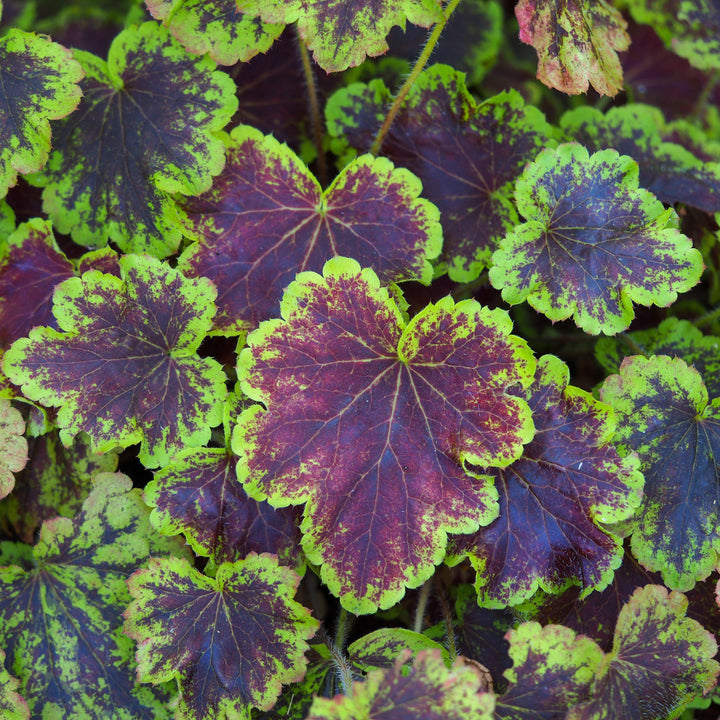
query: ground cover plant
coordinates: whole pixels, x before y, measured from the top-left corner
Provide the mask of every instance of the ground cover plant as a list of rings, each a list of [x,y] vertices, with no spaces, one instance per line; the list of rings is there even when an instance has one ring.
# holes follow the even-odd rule
[[[306,0],[128,0],[103,10],[94,4],[0,1],[0,717],[218,720],[383,718],[541,720],[718,718],[720,439],[720,3],[716,0]]]

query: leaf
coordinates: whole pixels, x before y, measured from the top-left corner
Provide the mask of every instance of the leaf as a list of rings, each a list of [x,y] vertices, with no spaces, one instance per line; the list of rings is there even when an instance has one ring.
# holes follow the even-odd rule
[[[493,717],[494,695],[480,691],[481,679],[476,669],[459,660],[449,669],[445,666],[439,650],[423,650],[417,656],[411,668],[406,667],[408,655],[400,656],[392,669],[371,671],[363,682],[353,683],[351,695],[339,695],[332,699],[317,697],[314,701],[307,720],[404,720],[410,717],[426,720],[464,720],[469,717],[478,720],[489,720]]]
[[[244,393],[268,407],[253,406],[242,413],[233,435],[233,448],[240,457],[238,475],[250,495],[278,506],[307,502],[302,526],[304,550],[310,562],[322,565],[321,578],[349,611],[359,614],[387,608],[401,598],[406,588],[422,585],[443,557],[447,532],[470,532],[496,517],[495,491],[484,481],[467,476],[461,464],[506,465],[513,461],[534,432],[525,401],[505,393],[508,388],[529,383],[534,361],[524,341],[509,335],[511,325],[506,313],[466,301],[456,305],[450,297],[428,306],[407,324],[388,290],[380,287],[376,274],[350,259],[335,258],[325,263],[324,276],[302,272],[286,291],[281,304],[282,320],[267,321],[251,334],[238,362],[238,376]]]
[[[14,474],[22,470],[27,461],[27,442],[23,435],[25,428],[25,424],[19,411],[12,407],[8,400],[0,398],[0,500],[8,495],[13,489],[15,482]]]
[[[94,488],[76,519],[56,518],[43,523],[39,544],[32,548],[20,545],[29,555],[32,565],[24,569],[15,564],[0,569],[0,643],[6,648],[9,664],[19,679],[33,717],[110,717],[124,720],[168,718],[166,690],[137,686],[134,677],[133,644],[122,632],[122,610],[130,600],[125,578],[151,555],[180,554],[179,545],[154,535],[148,521],[149,512],[142,503],[139,490],[132,490],[132,482],[124,474],[97,475]]]
[[[236,0],[146,0],[147,8],[155,19],[162,20],[174,38],[190,52],[199,55],[208,54],[217,64],[226,65],[248,61],[257,54],[266,52],[284,29],[284,24],[267,24],[238,12]]]
[[[379,0],[372,2],[365,0],[238,0],[237,6],[240,11],[252,15],[258,15],[267,23],[288,23],[296,22],[299,35],[313,54],[315,61],[327,72],[337,72],[361,64],[367,55],[373,57],[387,52],[388,46],[385,39],[393,26],[405,27],[406,20],[424,27],[428,27],[443,18],[442,4],[436,0]]]
[[[16,183],[18,175],[37,171],[45,164],[51,146],[49,121],[61,118],[72,112],[77,106],[82,94],[78,84],[84,72],[69,50],[45,37],[12,28],[0,40],[0,199]]]
[[[15,215],[10,205],[5,200],[0,200],[0,243],[2,243],[15,231]]]
[[[616,429],[610,409],[596,401],[588,393],[569,385],[569,369],[557,357],[546,355],[539,359],[534,383],[525,394],[532,412],[537,434],[519,459],[506,468],[492,471],[499,494],[500,516],[489,525],[471,534],[451,539],[448,554],[469,557],[476,572],[476,588],[479,605],[501,609],[527,600],[540,588],[548,592],[557,592],[569,584],[580,584],[584,595],[607,586],[622,559],[622,542],[601,526],[606,523],[614,523],[631,517],[641,500],[642,479],[636,457],[620,458],[610,441]]]
[[[509,684],[505,693],[497,699],[495,718],[499,720],[551,720],[564,718],[569,707],[587,698],[596,671],[603,658],[603,653],[593,641],[583,636],[576,636],[572,630],[561,625],[549,625],[543,628],[537,622],[525,622],[507,633],[506,637],[510,643],[510,654],[514,666],[504,672]]]
[[[306,642],[316,631],[319,624],[306,608],[293,600],[300,578],[294,571],[279,565],[276,557],[251,553],[242,561],[221,564],[214,579],[201,574],[185,560],[170,558],[151,560],[148,569],[136,572],[127,583],[134,600],[126,612],[125,632],[140,643],[137,654],[139,681],[158,683],[177,678],[181,693],[175,720],[244,717],[250,706],[268,710],[280,694],[281,684],[300,679],[305,671],[306,663],[303,655],[309,648]]]
[[[442,238],[437,208],[419,197],[421,184],[409,171],[395,168],[389,160],[365,155],[344,168],[325,192],[301,160],[286,146],[246,125],[233,129],[227,166],[209,193],[185,203],[191,235],[201,239],[183,252],[178,267],[189,276],[208,276],[218,288],[218,311],[213,332],[224,334],[244,333],[277,313],[283,289],[301,270],[321,271],[324,262],[335,255],[348,255],[373,268],[384,282],[415,279],[429,285],[434,273],[430,260],[440,253]]]
[[[630,104],[622,107],[612,108],[604,115],[599,111],[587,106],[568,111],[561,119],[561,126],[572,139],[576,140],[592,151],[608,148],[613,148],[624,155],[631,156],[639,165],[639,185],[650,191],[664,203],[682,202],[709,212],[720,212],[720,162],[707,162],[679,144],[668,140],[671,130],[659,109],[648,105]],[[703,136],[703,144],[708,145],[708,138],[698,130]]]
[[[638,188],[638,167],[633,160],[612,150],[603,150],[590,156],[585,148],[575,143],[542,151],[534,163],[528,165],[516,186],[516,201],[521,214],[528,220],[509,233],[493,256],[489,277],[494,287],[501,289],[504,301],[514,304],[525,301],[554,322],[571,316],[579,327],[591,334],[614,334],[627,328],[634,316],[632,303],[666,306],[675,301],[678,292],[687,291],[698,282],[702,271],[702,258],[689,239],[677,230],[677,217],[672,209],[666,209],[650,192]]]
[[[197,357],[196,350],[212,323],[215,289],[207,279],[189,279],[155,258],[129,255],[120,259],[123,278],[90,270],[80,278],[71,278],[56,289],[54,312],[61,332],[48,328],[35,328],[28,339],[18,340],[5,355],[3,369],[28,397],[45,405],[60,406],[57,420],[61,439],[66,445],[82,430],[90,436],[94,453],[141,442],[140,460],[147,468],[165,464],[173,453],[185,447],[202,445],[209,440],[211,427],[221,423],[226,376],[215,359]]]
[[[644,499],[632,522],[632,549],[635,556],[647,569],[662,572],[664,583],[672,589],[684,591],[692,588],[696,581],[705,578],[718,564],[720,545],[717,504],[720,494],[716,459],[720,450],[720,398],[709,403],[707,392],[699,373],[678,358],[634,356],[623,361],[619,374],[605,379],[600,394],[601,399],[613,407],[618,421],[617,441],[621,448],[632,449],[639,455],[645,479]]]
[[[537,108],[526,105],[517,91],[503,92],[478,105],[467,89],[464,75],[447,66],[435,65],[421,74],[413,85],[382,146],[382,150],[395,164],[409,169],[421,179],[425,196],[439,208],[443,222],[444,250],[442,257],[447,263],[450,279],[467,283],[479,275],[503,237],[519,220],[512,199],[513,185],[525,166],[544,147],[554,144],[554,131]],[[344,135],[355,148],[367,149],[385,114],[389,91],[377,81],[366,86],[354,85],[337,93],[328,102],[326,113],[329,132],[336,137]]]
[[[448,668],[452,663],[448,651],[435,641],[420,633],[404,628],[396,627],[394,628],[384,628],[368,633],[352,643],[347,650],[349,663],[364,673],[371,669],[384,668],[391,669],[400,656],[406,659],[408,649],[414,657],[421,652],[429,652],[438,653]]]
[[[30,714],[28,706],[25,700],[16,691],[19,681],[8,673],[3,665],[5,660],[5,654],[0,648],[0,713],[4,720],[29,720]]]
[[[637,590],[620,612],[614,638],[613,651],[605,657],[599,669],[593,686],[592,699],[570,709],[566,720],[642,720],[663,717],[677,717],[685,705],[699,692],[707,693],[715,684],[720,666],[713,658],[717,650],[717,644],[712,635],[697,622],[684,616],[688,602],[684,596],[658,585],[649,585]]]
[[[622,87],[622,69],[616,52],[628,49],[631,40],[626,32],[627,24],[619,11],[605,0],[579,0],[570,3],[559,0],[519,0],[515,12],[520,28],[519,40],[533,46],[538,54],[538,79],[548,86],[569,94],[586,93],[590,84],[600,94],[614,96]]]
[[[106,62],[86,52],[76,51],[75,56],[87,74],[81,85],[84,96],[77,112],[58,125],[53,151],[43,172],[30,179],[43,188],[43,206],[60,232],[71,233],[77,243],[94,247],[110,239],[125,252],[145,252],[163,257],[176,251],[181,236],[175,225],[176,208],[172,193],[198,194],[207,190],[224,165],[224,148],[216,133],[227,123],[237,106],[232,80],[222,72],[215,72],[212,60],[191,56],[163,28],[153,21],[123,30],[114,40]]]

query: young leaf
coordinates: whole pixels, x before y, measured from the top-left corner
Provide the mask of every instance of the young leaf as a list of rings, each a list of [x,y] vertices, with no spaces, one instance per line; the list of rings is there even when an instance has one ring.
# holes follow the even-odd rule
[[[51,145],[49,120],[59,119],[71,113],[79,103],[82,93],[78,85],[84,74],[80,65],[74,60],[71,51],[45,37],[12,28],[0,40],[0,199],[16,182],[18,173],[26,174],[39,170],[46,162]]]
[[[383,151],[393,162],[414,172],[422,181],[424,195],[439,207],[443,223],[444,249],[442,257],[447,263],[450,279],[465,283],[477,277],[486,265],[501,239],[519,221],[512,199],[513,185],[527,163],[534,159],[539,151],[553,142],[554,131],[537,108],[526,105],[517,91],[503,92],[478,105],[467,89],[464,75],[447,66],[435,65],[420,75],[410,91],[383,144]],[[330,134],[346,136],[352,146],[363,149],[367,147],[384,115],[388,92],[378,81],[367,86],[355,85],[337,93],[328,103],[326,114]]]
[[[542,152],[534,163],[528,165],[516,186],[516,199],[520,213],[528,220],[509,233],[493,256],[489,277],[495,287],[502,290],[503,299],[514,305],[525,300],[553,321],[573,317],[577,325],[590,334],[614,334],[625,329],[634,317],[632,301],[645,305],[668,305],[699,281],[702,270],[702,258],[689,239],[677,230],[677,216],[672,209],[666,209],[650,192],[638,188],[638,166],[632,159],[613,150],[603,150],[590,156],[585,148],[576,144],[565,144]]]
[[[645,478],[644,499],[633,521],[632,550],[636,558],[648,569],[661,572],[668,587],[682,591],[691,589],[697,580],[705,578],[717,565],[720,552],[720,534],[718,530],[718,501],[720,497],[717,460],[720,449],[720,398],[709,403],[707,391],[698,372],[678,358],[633,356],[624,360],[619,373],[606,379],[600,392],[602,400],[612,406],[618,418],[617,443],[638,453]]]
[[[14,474],[22,470],[28,459],[28,447],[27,442],[23,435],[25,428],[25,424],[19,411],[12,407],[8,400],[0,398],[0,500],[8,495],[13,489],[15,482]]]
[[[494,695],[481,691],[482,679],[475,668],[458,660],[451,668],[447,668],[438,650],[423,650],[418,654],[410,668],[406,665],[410,651],[398,658],[392,669],[371,671],[363,682],[354,682],[351,695],[340,695],[332,699],[316,698],[306,720],[405,720],[411,717],[426,720],[489,720],[493,719]]]
[[[388,159],[363,156],[346,167],[325,192],[301,160],[290,149],[247,125],[233,129],[226,168],[208,193],[185,203],[191,235],[200,239],[183,253],[178,265],[187,275],[208,277],[218,286],[218,314],[213,331],[224,334],[246,332],[277,313],[283,289],[300,270],[321,271],[324,262],[334,255],[348,255],[373,268],[384,282],[415,279],[429,285],[434,271],[429,261],[440,253],[442,238],[437,209],[429,202],[418,197],[422,185],[408,170],[396,169]]]
[[[147,8],[155,19],[162,20],[174,38],[190,52],[199,55],[207,53],[217,64],[228,65],[248,61],[257,54],[266,52],[284,29],[284,24],[268,24],[239,12],[236,0],[146,0]]]
[[[71,278],[56,289],[54,312],[61,332],[48,328],[33,328],[29,338],[18,340],[5,355],[3,368],[13,382],[24,387],[23,393],[42,404],[60,407],[57,420],[65,445],[81,430],[89,435],[96,453],[141,442],[140,460],[149,468],[167,463],[172,454],[187,446],[203,445],[210,438],[210,428],[221,423],[226,377],[219,363],[211,358],[199,358],[195,352],[213,322],[215,289],[206,278],[190,279],[152,257],[129,255],[121,259],[122,278],[89,270],[80,278]]]
[[[254,406],[242,412],[233,437],[233,448],[240,457],[237,473],[250,495],[278,506],[307,502],[302,527],[303,547],[311,563],[322,564],[321,576],[347,609],[358,614],[389,607],[403,596],[405,588],[420,586],[443,558],[447,532],[471,532],[496,517],[496,493],[486,481],[467,476],[462,463],[503,466],[513,461],[534,432],[526,402],[505,392],[513,386],[529,384],[535,366],[525,342],[509,335],[512,326],[506,313],[466,301],[456,305],[450,297],[428,306],[407,324],[387,289],[381,288],[376,274],[352,260],[337,257],[325,263],[324,276],[304,272],[287,288],[281,304],[282,320],[267,321],[250,335],[238,361],[238,376],[244,393],[268,407]]]
[[[122,31],[114,40],[106,61],[83,51],[74,53],[87,74],[81,85],[84,95],[78,111],[58,125],[53,151],[42,173],[33,176],[32,182],[44,187],[43,204],[59,232],[71,233],[75,241],[84,245],[98,245],[111,238],[124,252],[147,252],[163,257],[175,251],[181,236],[174,224],[176,208],[172,193],[197,194],[207,190],[224,165],[224,147],[216,132],[228,122],[237,106],[233,81],[224,73],[215,72],[212,60],[191,56],[157,23],[149,22]]]
[[[640,718],[675,718],[694,696],[701,692],[705,693],[715,686],[720,666],[713,658],[718,648],[714,637],[696,621],[684,616],[689,602],[683,595],[658,585],[649,585],[637,590],[620,612],[615,632],[613,650],[603,660],[597,672],[592,691],[592,698],[570,709],[566,720],[636,720]]]
[[[612,523],[629,518],[640,503],[642,480],[636,457],[620,458],[610,442],[616,428],[611,411],[578,388],[568,385],[569,373],[567,366],[554,356],[543,356],[538,362],[535,381],[526,394],[536,428],[535,438],[525,449],[521,458],[508,467],[493,472],[499,493],[500,517],[471,535],[451,539],[448,552],[452,555],[468,555],[476,571],[476,588],[480,605],[499,609],[522,602],[532,596],[538,588],[554,593],[571,583],[582,584],[584,594],[607,586],[622,559],[622,542],[597,524]]]
[[[448,667],[452,664],[448,651],[437,642],[423,634],[404,628],[382,628],[365,635],[354,642],[348,647],[348,659],[350,663],[364,673],[371,669],[384,668],[392,668],[394,664],[401,655],[406,656],[409,649],[414,656],[422,652],[432,651],[439,654],[443,661]]]
[[[442,18],[442,3],[436,0],[345,0],[341,2],[334,0],[236,0],[239,11],[253,15],[258,15],[267,23],[291,23],[296,21],[299,35],[313,52],[314,60],[327,72],[336,72],[359,65],[368,56],[377,56],[387,51],[388,47],[385,38],[393,26],[405,27],[406,20],[424,27],[428,27]]]
[[[515,12],[520,28],[520,40],[533,46],[538,54],[538,79],[548,86],[569,94],[586,93],[590,84],[601,94],[613,96],[622,88],[622,69],[616,52],[628,49],[630,39],[626,32],[627,25],[620,12],[605,0],[578,0],[574,2],[565,2],[561,0],[519,0]]]
[[[23,545],[14,555],[27,557],[26,569],[16,565],[0,568],[0,643],[7,649],[8,663],[19,678],[33,717],[100,717],[128,720],[150,717],[160,720],[168,717],[166,692],[136,685],[134,676],[133,643],[122,632],[122,610],[130,601],[125,579],[150,555],[180,554],[179,544],[157,537],[150,527],[147,510],[129,478],[119,474],[103,474],[96,477],[95,488],[74,520],[58,518],[44,522],[38,544],[32,548]]]
[[[5,720],[29,720],[30,716],[30,712],[26,701],[16,691],[19,681],[8,673],[4,666],[6,656],[4,651],[0,648],[0,716]]]
[[[242,561],[221,564],[214,579],[201,574],[186,561],[175,558],[151,560],[148,569],[136,572],[127,583],[134,599],[126,611],[125,632],[140,643],[137,652],[139,678],[141,682],[161,683],[176,678],[180,688],[180,698],[175,720],[208,720],[221,717],[243,718],[251,706],[266,710],[272,707],[280,693],[281,684],[301,679],[307,666],[303,654],[308,650],[307,640],[316,632],[319,624],[305,607],[293,600],[300,578],[294,571],[279,565],[275,556],[251,554]]]

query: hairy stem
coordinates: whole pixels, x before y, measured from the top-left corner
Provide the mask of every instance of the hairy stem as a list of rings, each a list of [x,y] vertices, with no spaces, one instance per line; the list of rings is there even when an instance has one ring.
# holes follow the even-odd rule
[[[443,11],[443,18],[435,24],[415,65],[402,86],[396,95],[392,105],[385,118],[383,124],[377,134],[371,147],[370,151],[374,157],[378,155],[387,134],[405,98],[425,66],[437,43],[444,28],[460,1],[461,0],[450,0]]]
[[[693,321],[692,324],[696,327],[702,327],[710,324],[719,318],[720,318],[720,305],[716,305],[716,306]]]
[[[423,622],[432,586],[432,580],[427,580],[420,590],[414,623],[413,630],[419,634],[422,630]]]
[[[458,655],[456,646],[454,622],[451,610],[445,590],[439,576],[436,576],[436,586],[437,596],[440,604],[446,631],[446,643],[451,663],[454,663]]]
[[[308,49],[300,36],[296,35],[297,42],[299,50],[306,84],[313,138],[317,154],[317,160],[318,180],[324,189],[327,185],[328,177],[326,159],[323,145],[324,125],[319,102],[317,86]]]
[[[634,354],[639,355],[647,355],[647,350],[639,343],[626,333],[621,333],[618,337]]]
[[[708,75],[708,79],[698,97],[691,113],[691,116],[697,118],[705,108],[708,102],[710,97],[720,80],[720,70],[715,69]]]

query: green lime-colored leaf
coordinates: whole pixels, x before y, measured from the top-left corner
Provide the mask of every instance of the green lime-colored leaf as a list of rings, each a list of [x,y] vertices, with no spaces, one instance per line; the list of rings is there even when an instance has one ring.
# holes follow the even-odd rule
[[[16,692],[19,682],[16,678],[10,675],[4,666],[6,654],[0,648],[0,716],[5,720],[29,720],[30,716],[30,712],[26,701]]]
[[[475,668],[459,660],[449,669],[445,664],[439,650],[422,650],[409,668],[407,664],[410,651],[399,658],[391,669],[371,671],[363,682],[353,683],[352,695],[340,695],[332,699],[318,698],[313,702],[307,720],[406,720],[410,718],[421,718],[425,720],[489,720],[493,719],[494,695],[482,691],[482,678]]]
[[[304,655],[309,646],[306,641],[316,632],[319,624],[305,607],[293,600],[300,578],[293,570],[279,565],[276,556],[251,553],[244,560],[220,565],[214,579],[201,574],[186,561],[174,558],[151,560],[148,570],[140,570],[131,577],[128,584],[134,600],[126,612],[125,631],[140,643],[137,654],[140,681],[158,683],[176,678],[180,688],[180,698],[175,720],[207,720],[244,717],[251,706],[266,710],[272,707],[280,693],[281,685],[302,678],[306,667]]]
[[[688,601],[681,593],[671,592],[657,584],[637,589],[620,613],[615,632],[613,650],[605,656],[597,672],[592,691],[592,699],[570,709],[566,720],[632,720],[656,718],[676,718],[692,698],[713,688],[720,670],[720,664],[712,659],[718,649],[714,637],[696,621],[685,616]]]
[[[8,495],[12,490],[15,484],[14,474],[22,470],[28,460],[28,446],[23,434],[25,430],[25,424],[19,411],[12,407],[8,400],[0,398],[0,500]]]
[[[505,392],[510,387],[529,384],[535,366],[525,342],[511,335],[507,313],[482,307],[473,300],[455,304],[450,296],[426,308],[407,323],[388,289],[382,288],[376,275],[348,258],[334,258],[326,263],[323,276],[304,272],[287,288],[281,306],[282,320],[266,321],[248,337],[248,346],[240,354],[237,373],[245,394],[268,407],[254,406],[242,412],[233,437],[233,448],[240,457],[237,471],[249,494],[277,506],[307,502],[302,526],[304,551],[311,562],[322,565],[321,577],[351,612],[366,613],[389,607],[402,597],[406,587],[420,586],[443,558],[447,532],[471,532],[496,517],[496,491],[483,479],[471,478],[462,464],[505,466],[514,460],[534,434],[526,402]]]
[[[409,649],[414,656],[423,651],[432,651],[439,654],[443,661],[449,668],[452,663],[448,651],[438,643],[425,635],[405,628],[394,627],[377,630],[367,634],[352,643],[348,648],[349,662],[363,672],[377,668],[391,668],[401,654],[406,654]]]
[[[148,520],[149,512],[127,476],[109,473],[97,475],[94,488],[76,519],[56,518],[43,524],[38,545],[13,555],[26,557],[23,567],[12,565],[0,569],[0,644],[7,649],[8,664],[19,679],[34,718],[111,718],[115,720],[160,719],[169,718],[167,691],[135,684],[132,641],[122,632],[122,612],[130,599],[125,579],[151,555],[180,554],[180,545],[154,534]]]
[[[46,162],[51,144],[51,133],[49,121],[61,118],[72,112],[77,106],[82,94],[78,82],[83,78],[83,70],[73,58],[71,51],[45,37],[11,28],[0,40],[0,199],[16,183],[18,173],[25,174],[38,171]]]
[[[603,523],[613,523],[629,518],[640,503],[643,479],[635,456],[620,458],[610,441],[615,431],[615,423],[609,408],[578,388],[568,385],[569,369],[555,356],[544,356],[538,361],[535,382],[525,393],[532,412],[537,434],[519,459],[510,466],[493,472],[499,494],[500,516],[489,525],[472,534],[451,539],[448,552],[452,555],[468,555],[476,571],[476,586],[479,604],[496,608],[519,604],[530,597],[540,588],[549,592],[556,592],[569,584],[580,584],[584,595],[607,586],[622,560],[622,541],[601,527]]]
[[[384,282],[414,279],[429,285],[434,273],[430,260],[439,254],[443,237],[436,206],[418,197],[422,188],[418,179],[405,169],[395,168],[389,160],[365,155],[348,164],[325,192],[305,165],[287,146],[247,125],[233,129],[226,167],[209,192],[184,204],[190,235],[199,239],[182,254],[178,267],[189,275],[209,277],[218,288],[218,311],[213,332],[225,334],[244,333],[278,313],[282,291],[298,272],[306,270],[321,271],[325,261],[336,255],[349,256],[374,269]]]
[[[15,215],[13,210],[7,202],[3,200],[0,200],[0,248],[3,242],[15,231]]]
[[[514,10],[520,27],[520,39],[534,47],[538,54],[538,79],[548,86],[570,94],[585,93],[590,85],[601,94],[613,96],[622,88],[622,68],[616,52],[628,49],[630,39],[626,31],[627,24],[618,10],[605,0],[576,0],[569,2],[562,0],[520,0]]]
[[[77,112],[58,124],[52,153],[43,171],[30,179],[43,188],[43,205],[59,231],[72,234],[74,241],[92,247],[111,239],[125,252],[147,252],[163,257],[177,250],[181,232],[175,228],[175,203],[172,193],[197,194],[207,190],[224,165],[224,145],[216,133],[228,122],[237,107],[234,82],[224,73],[213,72],[215,65],[210,59],[191,56],[163,27],[152,21],[122,31],[112,43],[107,62],[86,52],[76,51],[75,56],[87,74],[81,85],[84,95]]]
[[[638,188],[638,166],[632,159],[613,150],[603,150],[590,156],[585,148],[576,144],[563,144],[555,150],[545,150],[525,170],[516,187],[516,203],[526,221],[509,233],[493,256],[489,277],[506,301],[514,305],[524,300],[554,321],[573,317],[577,325],[590,334],[614,334],[626,328],[634,316],[633,303],[665,306],[675,301],[678,292],[687,291],[698,282],[702,271],[702,258],[689,239],[677,230],[677,217],[673,209],[666,209],[650,192]]]
[[[57,420],[65,445],[81,430],[89,435],[96,453],[141,442],[140,460],[150,468],[166,463],[171,455],[183,448],[202,445],[210,438],[210,428],[221,423],[226,376],[217,360],[197,357],[197,348],[213,322],[215,289],[207,279],[189,279],[155,258],[128,254],[120,260],[123,278],[93,270],[78,278],[71,278],[56,289],[54,313],[61,331],[36,327],[27,339],[18,340],[5,355],[3,369],[27,396],[45,405],[60,406]]]
[[[393,26],[404,28],[407,20],[415,24],[428,27],[442,18],[442,3],[435,0],[237,0],[237,6],[239,10],[250,15],[258,15],[267,23],[291,23],[296,21],[299,35],[313,52],[314,60],[327,72],[336,72],[361,64],[367,55],[373,57],[387,52],[388,46],[385,38]]]
[[[720,453],[720,398],[710,402],[700,374],[680,359],[660,355],[649,358],[637,356],[624,359],[619,374],[606,379],[600,392],[602,400],[613,407],[618,420],[617,443],[638,453],[645,478],[644,499],[631,524],[633,553],[648,570],[661,571],[665,582],[671,589],[690,590],[697,580],[703,579],[717,566],[720,555],[720,535],[718,523],[718,502],[720,498],[717,457]]]
[[[248,61],[257,54],[266,52],[284,29],[284,24],[269,24],[243,14],[238,10],[236,0],[146,0],[146,4],[153,17],[163,22],[175,39],[193,54],[202,55],[206,53],[218,64],[227,65]]]

